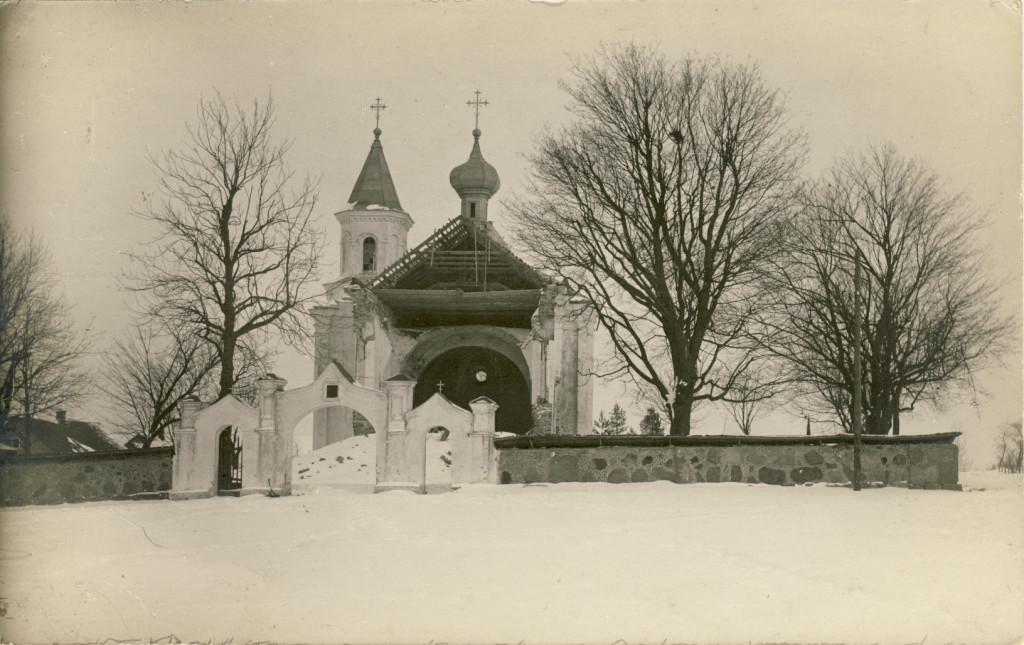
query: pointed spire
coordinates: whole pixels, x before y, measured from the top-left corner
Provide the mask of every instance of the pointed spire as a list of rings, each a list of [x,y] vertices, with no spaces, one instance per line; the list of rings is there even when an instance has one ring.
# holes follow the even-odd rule
[[[374,129],[375,139],[358,178],[354,186],[348,201],[357,209],[364,209],[371,205],[381,206],[393,210],[401,211],[402,209],[384,154],[380,139],[381,131],[379,127]]]

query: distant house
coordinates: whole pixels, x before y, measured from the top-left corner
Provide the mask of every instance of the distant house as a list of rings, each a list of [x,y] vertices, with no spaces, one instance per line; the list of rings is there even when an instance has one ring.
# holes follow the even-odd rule
[[[145,448],[146,436],[140,433],[135,435],[125,442],[125,448],[132,450],[141,449]],[[149,448],[153,448],[173,446],[173,442],[170,438],[169,431],[165,436],[155,437],[150,442]]]
[[[97,425],[82,421],[68,421],[63,411],[58,411],[55,421],[36,418],[11,420],[6,428],[0,429],[0,452],[7,454],[32,455],[63,454],[120,450],[124,448],[102,431]]]

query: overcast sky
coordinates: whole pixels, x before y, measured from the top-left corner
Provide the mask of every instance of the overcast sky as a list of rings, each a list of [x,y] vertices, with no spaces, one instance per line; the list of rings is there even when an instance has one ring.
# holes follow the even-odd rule
[[[201,94],[216,91],[244,102],[272,93],[278,114],[275,134],[295,140],[287,160],[295,170],[321,178],[318,220],[328,241],[323,281],[337,278],[337,225],[331,214],[343,208],[372,140],[373,100],[379,95],[387,106],[381,121],[383,146],[403,205],[414,219],[410,247],[458,213],[459,200],[448,184],[448,171],[468,158],[474,117],[465,103],[478,88],[490,103],[481,113],[482,151],[503,180],[490,218],[502,229],[501,200],[520,190],[533,140],[544,127],[566,122],[566,96],[558,87],[574,56],[591,53],[600,42],[633,41],[657,45],[666,55],[719,54],[734,61],[757,61],[768,83],[787,91],[793,123],[806,129],[812,148],[806,175],[815,176],[839,155],[887,140],[931,165],[954,191],[970,196],[969,222],[989,219],[979,238],[987,248],[991,278],[1002,281],[1006,311],[1019,316],[1021,305],[1021,19],[1015,3],[965,1],[943,2],[567,2],[558,6],[516,1],[437,1],[302,3],[151,2],[113,3],[26,2],[0,7],[0,206],[18,225],[33,226],[49,243],[56,271],[81,325],[90,327],[101,350],[128,322],[117,280],[129,254],[155,234],[130,214],[157,185],[147,154],[180,145]],[[955,422],[992,426],[1021,415],[1021,359],[1019,346],[1002,367],[987,371],[978,381],[987,392],[978,410],[916,415],[917,426],[945,432]],[[311,363],[290,357],[278,371],[298,387],[311,377]]]

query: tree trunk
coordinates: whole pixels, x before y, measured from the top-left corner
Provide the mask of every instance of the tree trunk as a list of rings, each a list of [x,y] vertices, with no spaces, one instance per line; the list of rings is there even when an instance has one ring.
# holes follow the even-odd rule
[[[221,371],[219,383],[219,387],[218,400],[231,393],[234,385],[234,356],[236,345],[236,339],[232,336],[224,336],[224,346],[221,353]]]
[[[670,435],[679,436],[689,436],[691,429],[691,415],[693,403],[693,390],[692,386],[681,385],[676,391],[675,397],[672,403],[672,409],[673,413],[669,433]]]

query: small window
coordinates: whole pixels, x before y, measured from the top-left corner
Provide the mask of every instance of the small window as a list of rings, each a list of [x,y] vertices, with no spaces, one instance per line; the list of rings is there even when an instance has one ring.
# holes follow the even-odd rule
[[[338,385],[334,384],[326,385],[326,399],[338,399]]]
[[[367,237],[363,243],[363,271],[367,272],[376,271],[376,240],[371,237]]]
[[[476,203],[474,202],[470,202],[469,207],[470,205],[470,215],[469,213],[470,218],[475,218],[476,216]]]

